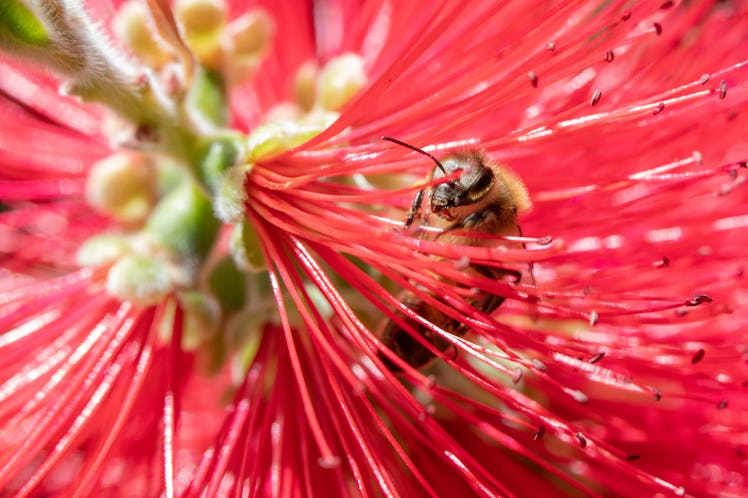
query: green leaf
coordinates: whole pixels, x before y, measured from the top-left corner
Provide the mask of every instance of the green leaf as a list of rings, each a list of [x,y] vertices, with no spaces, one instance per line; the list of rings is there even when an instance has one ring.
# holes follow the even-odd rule
[[[49,37],[42,24],[33,13],[22,3],[17,0],[0,0],[0,38],[4,35],[30,45],[42,46],[50,43]]]

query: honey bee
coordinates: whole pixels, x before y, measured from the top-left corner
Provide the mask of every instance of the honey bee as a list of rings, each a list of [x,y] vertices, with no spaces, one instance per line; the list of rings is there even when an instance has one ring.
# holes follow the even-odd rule
[[[494,162],[478,150],[451,153],[440,160],[431,154],[416,147],[391,137],[382,138],[429,157],[436,164],[428,177],[429,181],[451,176],[459,171],[459,177],[418,191],[404,224],[406,231],[418,217],[425,226],[438,230],[420,230],[419,238],[448,244],[474,246],[488,246],[496,243],[496,239],[480,235],[521,236],[522,232],[517,219],[518,213],[530,207],[530,199],[525,186],[517,176]],[[387,320],[380,335],[381,342],[413,368],[422,368],[434,360],[437,356],[410,333],[391,320]],[[403,304],[433,324],[452,334],[462,337],[470,328],[420,299],[412,292],[404,290],[398,298]],[[509,277],[517,284],[523,275],[516,270],[469,263],[465,270],[467,274],[497,279]],[[452,347],[451,343],[425,326],[407,318],[403,314],[402,319],[419,335],[439,351],[446,352]],[[469,304],[486,314],[490,314],[504,302],[504,297],[485,292],[468,299]],[[380,352],[379,357],[390,371],[397,372],[403,371],[400,366]],[[522,247],[522,242],[511,242]]]

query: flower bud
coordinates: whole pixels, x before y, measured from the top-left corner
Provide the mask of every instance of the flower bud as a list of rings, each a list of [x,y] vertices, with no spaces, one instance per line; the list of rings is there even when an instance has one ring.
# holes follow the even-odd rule
[[[328,110],[337,111],[341,110],[348,102],[367,83],[363,59],[358,55],[349,53],[334,58],[325,65],[319,76],[317,102],[321,107]]]
[[[244,185],[247,175],[251,169],[251,165],[238,165],[230,168],[221,174],[217,182],[213,203],[215,213],[220,220],[229,223],[236,223],[244,220],[245,208],[245,204],[247,200],[247,193]]]
[[[247,298],[247,275],[240,270],[233,258],[226,256],[216,263],[209,273],[207,282],[211,292],[215,296],[223,311],[227,314],[239,311],[244,305]]]
[[[145,4],[136,0],[131,0],[121,6],[114,19],[113,28],[118,37],[139,59],[152,68],[159,69],[165,65],[173,59],[173,54],[165,43],[157,36]]]
[[[311,61],[307,61],[299,67],[296,73],[294,83],[294,96],[296,101],[301,108],[306,111],[310,110],[313,106],[316,98],[317,87],[316,82],[318,74],[318,68],[315,62]]]
[[[174,7],[176,16],[182,24],[186,34],[189,37],[207,37],[216,35],[226,24],[227,10],[225,3],[220,0],[178,0]]]
[[[223,54],[221,36],[227,20],[227,8],[224,2],[220,0],[179,0],[175,5],[175,13],[182,25],[187,43],[202,64],[208,67],[217,68],[221,65]]]
[[[231,233],[230,244],[230,251],[238,268],[244,271],[255,272],[264,270],[266,266],[264,255],[261,249],[261,244],[257,233],[251,225],[245,221],[236,225]]]
[[[248,135],[247,145],[249,160],[255,162],[291,149],[309,140],[323,131],[325,127],[313,124],[303,125],[294,121],[278,120],[257,127]]]
[[[209,296],[201,292],[195,291],[179,292],[179,300],[184,313],[184,325],[182,333],[182,347],[188,351],[194,350],[201,346],[217,332],[221,318],[220,308],[217,302]]]
[[[46,45],[51,41],[43,25],[33,12],[20,1],[14,0],[8,0],[3,2],[1,11],[0,22],[0,33],[25,44],[40,46]]]
[[[187,182],[172,191],[162,199],[147,222],[146,231],[152,237],[181,258],[184,262],[198,264],[206,258],[213,246],[220,224],[213,214],[211,203],[197,185],[192,182]]]
[[[132,254],[122,258],[108,271],[106,289],[112,295],[124,301],[132,302],[137,305],[146,306],[158,303],[172,290],[172,284],[167,267],[164,262],[157,259],[141,255]]]
[[[78,250],[76,257],[77,262],[80,266],[89,267],[95,267],[102,266],[113,263],[121,257],[130,252],[130,246],[124,237],[114,234],[102,234],[91,238],[85,241]]]
[[[273,23],[269,15],[262,9],[256,9],[247,12],[230,23],[228,31],[233,47],[233,52],[236,57],[258,56],[268,47],[274,28]]]
[[[129,152],[119,152],[100,160],[94,164],[90,171],[86,187],[86,198],[89,204],[99,211],[121,222],[130,223],[135,223],[143,220],[150,211],[155,201],[156,179],[152,162],[147,156]]]

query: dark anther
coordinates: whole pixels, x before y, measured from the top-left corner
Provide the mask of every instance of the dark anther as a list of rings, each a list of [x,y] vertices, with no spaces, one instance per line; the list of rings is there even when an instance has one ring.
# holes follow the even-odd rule
[[[663,111],[665,107],[665,104],[661,102],[659,103],[658,103],[656,107],[653,111],[653,115],[656,115]]]
[[[710,303],[714,300],[709,296],[705,294],[694,295],[693,298],[685,303],[686,306],[697,306],[703,303]]]
[[[662,394],[660,390],[657,388],[653,388],[653,390],[654,396],[656,401],[658,401],[662,398]]]
[[[597,103],[600,99],[602,95],[602,92],[598,89],[597,91],[596,89],[591,99],[590,104],[592,106],[596,105]]]
[[[700,82],[702,85],[707,83],[710,79],[710,75],[707,73],[703,73],[700,78]]]
[[[523,376],[523,372],[521,368],[517,366],[514,370],[512,378],[512,382],[515,384],[519,383]]]
[[[539,245],[546,245],[550,244],[553,240],[552,236],[546,236],[539,238],[536,243]]]
[[[691,360],[691,364],[696,364],[702,360],[705,354],[705,349],[701,348],[694,354]]]
[[[720,99],[724,99],[726,97],[727,93],[727,84],[725,80],[721,80],[719,88],[719,97]]]
[[[537,88],[538,84],[538,76],[532,71],[528,72],[528,74],[531,84],[534,88]]]
[[[546,429],[545,425],[540,425],[538,428],[536,433],[533,438],[534,440],[538,440],[542,438],[544,435],[546,431]]]
[[[590,313],[589,318],[589,322],[590,326],[594,326],[598,323],[599,319],[599,315],[597,311],[595,310],[594,310]]]
[[[575,435],[577,438],[581,447],[581,448],[585,448],[587,444],[587,441],[583,434],[581,432],[577,432]]]
[[[533,359],[532,362],[533,367],[542,372],[546,372],[547,368],[545,364],[539,360],[537,359]]]
[[[604,357],[606,353],[605,352],[601,352],[599,353],[598,353],[589,359],[589,363],[592,364],[599,362]]]
[[[613,51],[612,50],[608,50],[605,55],[604,60],[609,63],[613,61],[615,56]]]
[[[662,33],[662,27],[659,23],[655,22],[653,25],[657,36],[660,36]]]
[[[722,399],[717,406],[718,409],[721,410],[726,408],[728,404],[728,400],[726,399]]]
[[[621,17],[622,21],[626,21],[631,17],[632,13],[630,11],[626,13]]]
[[[670,262],[669,258],[665,257],[664,256],[661,260],[655,263],[655,267],[660,268],[664,268],[669,266]]]

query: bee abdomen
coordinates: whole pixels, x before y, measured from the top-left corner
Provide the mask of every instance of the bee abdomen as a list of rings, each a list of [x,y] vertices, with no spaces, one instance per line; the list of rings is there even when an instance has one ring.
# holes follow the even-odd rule
[[[410,333],[390,319],[385,326],[381,336],[382,343],[399,357],[414,368],[418,369],[427,365],[437,358],[436,354],[423,344]],[[417,300],[408,300],[403,303],[416,313],[450,333],[461,336],[464,331],[459,322],[447,316],[432,306]],[[403,320],[411,326],[416,333],[441,352],[447,352],[452,348],[452,344],[427,327],[403,316]],[[393,372],[401,372],[402,368],[379,351],[378,356],[388,369]]]

